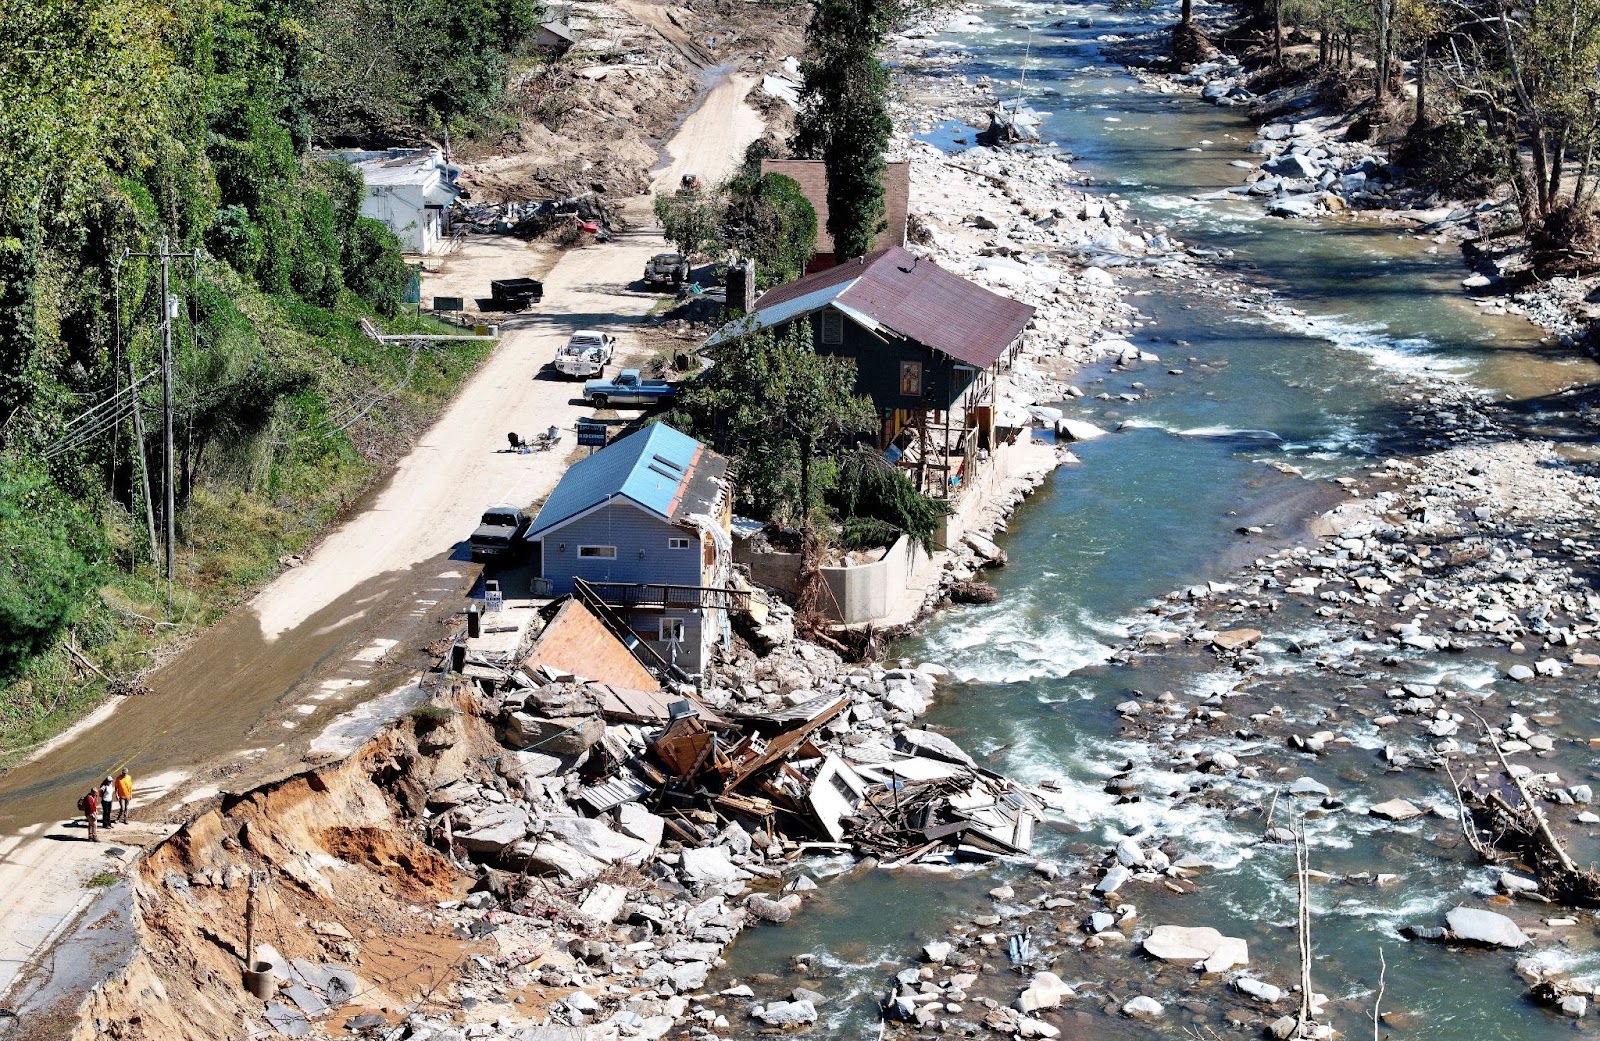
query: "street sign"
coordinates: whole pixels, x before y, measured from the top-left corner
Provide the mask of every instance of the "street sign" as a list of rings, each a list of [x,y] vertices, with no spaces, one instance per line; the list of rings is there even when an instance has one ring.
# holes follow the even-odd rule
[[[434,296],[432,310],[436,312],[458,312],[464,310],[464,298],[457,296]]]

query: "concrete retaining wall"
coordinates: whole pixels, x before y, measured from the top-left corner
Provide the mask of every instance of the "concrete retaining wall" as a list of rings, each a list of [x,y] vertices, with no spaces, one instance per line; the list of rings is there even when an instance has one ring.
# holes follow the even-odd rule
[[[879,561],[859,566],[822,568],[822,577],[830,594],[823,608],[832,620],[846,624],[860,624],[883,618],[896,608],[917,565],[927,557],[909,538],[902,536]],[[734,563],[748,565],[753,581],[793,595],[799,590],[800,554],[752,552],[747,541],[735,540]]]

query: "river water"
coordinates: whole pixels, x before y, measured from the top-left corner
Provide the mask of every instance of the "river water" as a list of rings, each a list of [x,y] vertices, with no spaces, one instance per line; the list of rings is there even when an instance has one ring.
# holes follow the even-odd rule
[[[997,604],[945,610],[892,654],[944,664],[955,673],[929,717],[990,767],[1030,781],[1055,780],[1068,795],[1066,811],[1042,830],[1036,854],[1071,866],[1127,833],[1200,856],[1214,867],[1186,897],[1145,885],[1126,898],[1138,904],[1140,924],[1208,925],[1250,941],[1254,971],[1283,986],[1296,981],[1293,856],[1287,847],[1260,845],[1260,815],[1229,814],[1177,799],[1119,803],[1101,790],[1106,778],[1131,762],[1158,789],[1165,773],[1145,743],[1124,737],[1114,706],[1134,691],[1223,689],[1233,680],[1172,664],[1133,669],[1104,664],[1129,618],[1153,598],[1191,583],[1225,579],[1237,559],[1238,525],[1276,521],[1303,501],[1309,482],[1279,474],[1262,459],[1286,461],[1317,477],[1338,477],[1409,449],[1406,420],[1438,381],[1464,382],[1501,398],[1529,398],[1597,375],[1594,365],[1541,341],[1541,332],[1518,318],[1487,316],[1459,291],[1463,271],[1455,247],[1419,241],[1395,225],[1292,223],[1264,216],[1259,203],[1193,198],[1240,182],[1254,130],[1241,113],[1138,89],[1136,80],[1101,55],[1094,37],[1169,22],[1171,12],[1117,13],[1104,7],[1015,4],[982,8],[985,27],[948,36],[970,59],[950,74],[1013,82],[1028,52],[1027,98],[1047,113],[1043,136],[1076,155],[1075,167],[1185,242],[1233,250],[1218,271],[1273,294],[1266,309],[1243,310],[1171,280],[1132,279],[1133,302],[1151,321],[1127,337],[1163,360],[1130,372],[1102,366],[1077,378],[1089,395],[1068,409],[1119,433],[1074,447],[1082,463],[1062,469],[1015,514],[1002,541],[1012,563],[996,574]],[[1416,1014],[1414,1034],[1444,1041],[1568,1036],[1574,1024],[1526,1003],[1509,954],[1460,952],[1399,939],[1400,924],[1437,924],[1446,908],[1490,894],[1495,875],[1435,836],[1453,831],[1447,821],[1397,828],[1348,812],[1310,822],[1313,866],[1334,875],[1387,872],[1402,876],[1396,884],[1317,887],[1317,988],[1333,997],[1332,1019],[1348,1036],[1368,1029],[1381,949],[1388,966],[1383,1008]],[[967,872],[886,872],[835,861],[803,865],[824,883],[819,896],[787,926],[750,931],[731,949],[725,979],[777,974],[771,994],[804,982],[829,996],[819,1033],[876,1037],[875,995],[953,922],[993,913],[1010,919],[1000,928],[1075,931],[1095,900],[1049,914],[996,904],[986,892],[1008,881],[1027,884],[1027,866],[995,866]],[[1250,1007],[1215,981],[1182,983],[1127,950],[1057,967],[1069,983],[1094,982],[1068,1013],[1067,1036],[1149,1036],[1150,1029],[1097,1011],[1106,998],[1148,993],[1171,1004],[1162,1034],[1178,1037],[1184,1025],[1226,1029],[1225,1013]],[[1576,941],[1540,956],[1582,971],[1600,971],[1591,921]],[[1348,795],[1361,779],[1308,760],[1295,767]],[[1383,793],[1448,801],[1443,778],[1428,776]],[[1136,379],[1148,388],[1137,403],[1094,401],[1101,389],[1121,394]],[[952,149],[970,129],[947,127],[928,138]],[[790,971],[795,953],[815,956],[808,972]]]

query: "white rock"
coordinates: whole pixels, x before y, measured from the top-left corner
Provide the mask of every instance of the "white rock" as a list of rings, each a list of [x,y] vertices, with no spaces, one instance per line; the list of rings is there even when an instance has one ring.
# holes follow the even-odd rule
[[[1022,991],[1014,1006],[1020,1011],[1026,1013],[1042,1009],[1058,1007],[1064,999],[1075,996],[1075,991],[1055,974],[1050,972],[1041,972],[1034,976],[1027,988]]]
[[[1529,939],[1511,919],[1504,915],[1488,910],[1458,906],[1446,915],[1448,928],[1456,939],[1466,942],[1517,949],[1528,943]]]
[[[1134,998],[1122,1006],[1121,1013],[1126,1016],[1143,1019],[1152,1019],[1161,1017],[1165,1011],[1164,1006],[1153,998],[1141,995]]]

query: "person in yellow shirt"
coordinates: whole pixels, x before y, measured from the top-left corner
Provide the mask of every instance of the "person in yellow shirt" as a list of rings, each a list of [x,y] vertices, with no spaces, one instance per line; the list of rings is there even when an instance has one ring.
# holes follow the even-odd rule
[[[119,812],[119,823],[127,824],[131,799],[133,792],[133,781],[127,769],[123,768],[118,773],[114,782],[114,793],[117,801]]]

